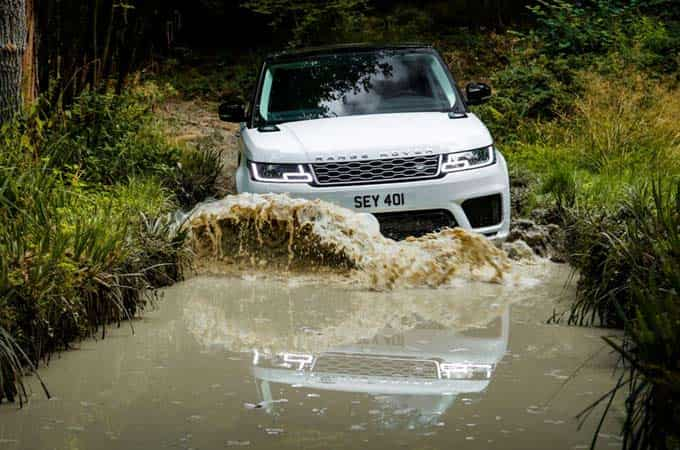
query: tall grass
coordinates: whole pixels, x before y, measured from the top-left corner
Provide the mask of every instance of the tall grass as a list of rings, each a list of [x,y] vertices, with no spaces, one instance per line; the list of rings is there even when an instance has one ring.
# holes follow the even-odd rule
[[[670,166],[676,170],[680,165],[680,90],[669,81],[645,78],[641,73],[632,72],[631,75],[614,78],[586,73],[580,75],[581,84],[585,86],[585,91],[575,100],[575,111],[571,118],[573,122],[568,128],[562,128],[563,134],[559,137],[576,155],[579,166],[596,172],[621,169],[642,164],[652,168],[651,162],[662,168]]]
[[[175,195],[163,186],[163,179],[176,170],[174,152],[155,131],[144,127],[152,124],[149,107],[136,104],[141,98],[122,99],[105,94],[88,94],[77,101],[74,109],[46,119],[34,114],[3,125],[0,135],[0,326],[2,330],[0,352],[0,398],[25,400],[20,377],[25,367],[32,368],[55,352],[69,347],[73,341],[97,333],[105,335],[107,325],[132,318],[152,300],[153,289],[170,284],[181,277],[181,267],[187,256],[182,235],[172,235],[169,212],[176,208]],[[91,127],[101,133],[97,144],[84,134]],[[99,110],[79,109],[80,101]],[[93,95],[103,95],[94,101]]]
[[[45,394],[49,397],[50,395],[49,391],[37,372],[34,365],[30,359],[7,331],[0,326],[0,400],[4,397],[13,402],[17,397],[21,406],[28,398],[27,391],[22,379],[26,372],[26,368],[38,377],[42,388]]]
[[[612,3],[596,2],[576,16],[564,12],[581,6],[552,1],[542,3],[541,21],[551,25],[534,33],[509,56],[513,64],[490,77],[499,86],[498,97],[480,112],[498,134],[509,136],[503,144],[511,168],[532,173],[533,192],[531,208],[546,207],[565,229],[565,246],[579,279],[576,299],[566,316],[570,324],[623,328],[624,336],[621,341],[607,340],[621,356],[625,368],[616,386],[601,400],[609,403],[617,392],[626,392],[626,414],[623,430],[625,449],[679,449],[680,403],[680,238],[680,90],[677,75],[679,41],[660,20],[622,11],[617,20],[605,12]],[[594,32],[608,38],[612,45],[600,46],[601,42],[582,33],[583,22],[601,16]]]
[[[582,71],[576,75],[576,84],[583,87],[573,92],[572,110],[555,120],[525,123],[522,141],[505,144],[504,150],[508,154],[511,166],[518,166],[537,174],[544,180],[565,171],[569,172],[577,185],[575,204],[584,208],[612,205],[625,194],[627,189],[654,174],[680,174],[680,87],[669,79],[650,79],[629,67],[626,75],[614,77]]]
[[[577,296],[567,315],[569,324],[623,328],[624,336],[621,340],[607,339],[608,344],[621,356],[625,369],[616,385],[601,401],[609,403],[618,392],[625,392],[626,417],[623,427],[624,449],[671,449],[680,445],[677,428],[680,421],[680,259],[680,93],[673,82],[645,79],[634,70],[631,75],[616,78],[584,72],[579,75],[584,90],[575,100],[570,114],[550,123],[541,123],[541,130],[532,135],[532,139],[515,147],[510,160],[521,161],[537,174],[547,201],[553,201],[565,227],[570,261],[579,272]]]
[[[541,192],[554,201],[567,233],[567,246],[572,264],[581,272],[578,297],[571,310],[569,323],[583,325],[595,324],[614,327],[623,327],[623,318],[631,315],[629,296],[631,279],[637,268],[626,259],[621,258],[615,250],[618,240],[611,238],[626,239],[632,209],[623,200],[644,190],[650,179],[671,179],[680,175],[680,89],[643,79],[637,73],[615,79],[589,73],[581,73],[581,84],[588,87],[574,101],[574,113],[555,122],[545,124],[536,141],[515,147],[510,155],[511,164],[519,162],[539,174]],[[649,237],[638,237],[642,243],[657,238],[658,233],[651,233]]]
[[[601,283],[602,295],[612,299],[606,310],[616,314],[625,331],[623,340],[605,339],[622,358],[625,368],[621,381],[611,392],[612,397],[620,390],[626,390],[626,417],[623,427],[623,449],[671,449],[680,447],[680,432],[677,427],[680,422],[680,181],[661,180],[632,193],[622,206],[623,226],[615,231],[603,231],[603,236],[609,243],[607,259],[625,268],[625,278],[620,286],[606,282]]]

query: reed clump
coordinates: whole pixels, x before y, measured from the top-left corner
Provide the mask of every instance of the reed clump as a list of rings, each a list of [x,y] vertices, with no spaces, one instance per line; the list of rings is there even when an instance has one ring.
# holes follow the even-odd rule
[[[596,246],[591,254],[581,256],[584,271],[580,283],[578,300],[572,308],[570,321],[580,323],[599,323],[623,328],[625,332],[620,340],[606,338],[607,343],[620,355],[625,368],[617,384],[610,394],[610,398],[624,390],[626,415],[623,430],[625,449],[659,448],[677,448],[680,442],[677,426],[680,421],[680,180],[671,180],[657,180],[633,190],[622,201],[615,220],[600,217],[594,222],[590,219],[582,219],[581,227],[592,227],[598,232],[591,232],[588,239]]]
[[[153,300],[153,289],[172,283],[180,278],[182,264],[186,259],[183,234],[171,233],[170,211],[176,209],[176,196],[163,185],[176,168],[176,151],[165,143],[161,130],[153,120],[149,99],[134,93],[118,96],[108,93],[85,93],[70,110],[46,114],[35,112],[3,124],[0,133],[0,399],[25,401],[27,395],[20,377],[56,352],[67,348],[76,340],[96,334],[105,335],[107,326],[132,318]]]

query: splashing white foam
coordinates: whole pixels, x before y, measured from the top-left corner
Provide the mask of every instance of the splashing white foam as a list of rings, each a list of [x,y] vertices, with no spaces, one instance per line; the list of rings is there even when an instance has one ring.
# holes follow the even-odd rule
[[[226,259],[258,259],[266,265],[280,263],[297,267],[323,266],[344,268],[365,279],[373,289],[390,289],[395,287],[438,286],[450,284],[456,278],[471,279],[492,282],[502,282],[509,265],[506,254],[482,236],[459,229],[448,229],[418,238],[410,238],[399,242],[383,237],[372,221],[366,220],[365,216],[323,201],[298,199],[278,194],[240,194],[197,206],[190,215],[185,226],[189,227],[189,239],[196,255],[201,258]]]

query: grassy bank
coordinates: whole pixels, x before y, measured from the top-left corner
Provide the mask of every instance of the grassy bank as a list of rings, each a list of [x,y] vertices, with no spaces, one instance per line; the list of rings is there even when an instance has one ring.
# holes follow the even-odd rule
[[[680,423],[680,326],[678,278],[680,274],[678,235],[680,231],[680,96],[678,67],[680,44],[677,22],[669,21],[638,8],[611,7],[613,2],[600,2],[584,9],[562,2],[549,2],[534,11],[543,27],[524,35],[509,57],[510,65],[494,72],[490,78],[499,91],[495,100],[479,112],[501,138],[516,180],[524,179],[531,187],[522,208],[525,215],[537,210],[549,212],[534,219],[559,223],[566,230],[565,250],[579,275],[577,299],[563,319],[566,323],[624,328],[624,339],[607,343],[620,355],[624,366],[618,385],[601,401],[609,403],[616,393],[624,394],[627,418],[623,426],[624,448],[677,448],[680,442],[677,430]]]
[[[153,111],[163,99],[163,92],[152,83],[133,87],[122,94],[84,92],[68,110],[56,109],[47,115],[36,110],[3,125],[0,134],[0,399],[25,401],[20,375],[81,338],[97,334],[105,336],[107,326],[132,318],[153,301],[153,289],[171,284],[180,278],[187,253],[183,245],[183,236],[170,234],[171,213],[181,205],[187,207],[209,193],[216,171],[214,158],[192,148],[178,148],[168,143],[162,126]]]
[[[677,237],[680,230],[680,96],[678,69],[680,42],[677,23],[646,14],[642,9],[611,8],[604,1],[582,11],[577,6],[552,1],[534,11],[545,26],[523,36],[509,58],[510,66],[495,71],[490,77],[499,91],[495,100],[479,112],[501,138],[516,180],[524,179],[531,188],[521,208],[527,216],[532,211],[549,211],[535,220],[556,222],[565,228],[567,257],[579,274],[577,299],[563,319],[570,324],[616,327],[625,331],[622,341],[606,341],[620,355],[625,367],[618,384],[602,401],[609,402],[617,392],[625,395],[627,418],[623,426],[624,448],[676,448],[680,443],[677,430],[680,423],[680,353],[680,300],[679,296],[680,256]]]

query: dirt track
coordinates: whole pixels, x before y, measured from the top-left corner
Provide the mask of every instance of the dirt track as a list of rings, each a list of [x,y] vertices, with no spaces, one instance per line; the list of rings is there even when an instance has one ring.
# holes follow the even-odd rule
[[[199,100],[191,100],[171,99],[164,104],[160,111],[163,119],[167,121],[169,137],[176,143],[194,145],[200,148],[214,149],[222,152],[223,166],[221,178],[218,182],[218,192],[220,196],[235,193],[235,182],[233,176],[236,170],[238,154],[238,142],[237,137],[238,125],[221,121],[217,114],[217,103]]]

